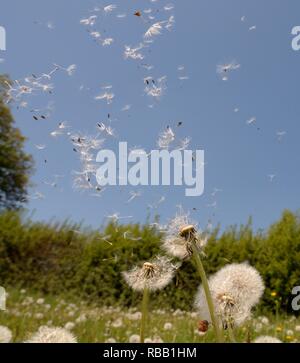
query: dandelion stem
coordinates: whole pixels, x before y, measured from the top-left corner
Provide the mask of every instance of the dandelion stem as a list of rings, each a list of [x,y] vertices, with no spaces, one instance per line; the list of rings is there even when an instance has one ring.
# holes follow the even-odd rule
[[[236,343],[236,341],[233,329],[231,324],[230,322],[227,324],[228,328],[228,332],[231,343]]]
[[[211,319],[215,332],[216,338],[218,343],[222,343],[223,341],[223,336],[221,332],[220,327],[216,318],[215,313],[213,302],[210,291],[206,275],[200,256],[197,248],[194,242],[192,243],[193,255],[194,259],[196,263],[197,269],[201,279],[206,297]]]
[[[146,323],[148,312],[148,304],[149,292],[148,288],[144,288],[143,292],[142,307],[141,311],[142,313],[141,319],[140,334],[140,343],[144,343],[145,337],[145,331]]]

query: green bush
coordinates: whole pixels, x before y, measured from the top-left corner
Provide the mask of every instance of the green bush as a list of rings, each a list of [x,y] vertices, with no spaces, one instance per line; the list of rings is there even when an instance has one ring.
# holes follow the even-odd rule
[[[48,224],[32,222],[16,212],[0,213],[0,285],[8,287],[27,288],[51,294],[73,294],[96,302],[100,305],[109,304],[136,305],[140,300],[139,294],[133,293],[124,282],[121,272],[129,269],[135,264],[149,259],[160,252],[160,243],[162,236],[158,231],[147,225],[122,225],[108,224],[102,233],[85,229],[80,225],[75,225],[68,222],[61,224]],[[205,268],[211,274],[227,263],[247,261],[258,269],[267,285],[261,308],[275,311],[276,307],[284,311],[290,312],[291,294],[292,288],[300,284],[300,221],[298,215],[285,210],[280,221],[271,226],[266,233],[258,232],[253,234],[250,220],[246,226],[232,227],[222,233],[217,229],[211,234],[206,251]],[[199,283],[199,279],[191,262],[185,262],[172,283],[163,291],[153,295],[151,299],[153,306],[187,309],[192,308],[194,295]],[[124,239],[124,232],[129,230],[131,235],[141,238],[135,241]],[[109,243],[104,237],[109,235]],[[276,297],[272,296],[274,292],[278,293]]]

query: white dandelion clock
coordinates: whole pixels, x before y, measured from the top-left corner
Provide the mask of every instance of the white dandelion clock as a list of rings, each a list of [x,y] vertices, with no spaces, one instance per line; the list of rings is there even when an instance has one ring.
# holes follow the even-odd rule
[[[41,326],[37,332],[31,336],[29,340],[25,342],[28,343],[77,343],[77,341],[75,337],[72,333],[67,330],[62,328],[54,327]]]
[[[251,309],[259,302],[264,290],[264,285],[261,277],[257,270],[246,263],[240,264],[231,264],[224,267],[210,278],[208,281],[216,313],[222,321],[224,328],[228,328],[228,323],[231,327],[240,325],[244,322],[251,316]],[[205,298],[203,287],[200,285],[195,301],[195,306],[199,311],[201,319],[205,319],[210,322],[210,317],[208,307]]]
[[[252,342],[255,343],[281,343],[283,342],[278,339],[274,337],[268,336],[261,336],[257,338]]]
[[[0,343],[7,343],[11,342],[12,338],[12,333],[10,329],[5,326],[0,326]]]
[[[177,216],[170,221],[167,227],[162,247],[170,255],[176,257],[180,259],[185,259],[191,257],[193,253],[192,247],[192,243],[195,243],[195,247],[200,251],[203,250],[207,242],[207,238],[202,237],[201,233],[197,232],[197,223],[189,219],[189,216],[181,211]]]
[[[174,276],[176,271],[180,266],[177,264],[173,264],[170,259],[164,256],[159,256],[150,262],[145,262],[142,267],[135,266],[131,271],[122,273],[128,285],[134,290],[138,291],[142,291],[145,289],[152,291],[160,290],[167,286],[172,280]]]

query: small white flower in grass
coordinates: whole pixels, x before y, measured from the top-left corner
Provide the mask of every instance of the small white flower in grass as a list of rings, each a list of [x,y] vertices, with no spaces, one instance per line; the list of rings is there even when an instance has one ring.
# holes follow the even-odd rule
[[[140,339],[139,335],[133,335],[129,337],[129,343],[140,343]]]
[[[152,339],[150,338],[145,338],[145,339],[144,343],[149,344],[153,343]]]
[[[289,330],[286,331],[286,334],[289,336],[293,336],[294,335],[294,331],[289,329]]]
[[[44,304],[45,300],[42,298],[38,298],[40,299],[37,299],[36,303],[40,305]]]
[[[185,259],[191,257],[193,253],[192,246],[192,242],[194,242],[197,249],[201,252],[207,243],[207,239],[197,232],[197,223],[196,223],[188,218],[190,217],[181,210],[168,224],[165,233],[165,237],[162,246],[165,251],[170,255],[181,259]]]
[[[251,309],[259,302],[264,290],[264,285],[261,277],[257,270],[246,263],[240,264],[231,264],[224,267],[214,275],[210,277],[208,281],[217,315],[221,318],[224,328],[228,327],[228,324],[235,325],[240,325],[251,316]],[[210,316],[202,285],[200,286],[195,301],[195,305],[202,319],[205,319],[210,322]]]
[[[295,327],[295,331],[298,332],[300,332],[300,325],[296,325]]]
[[[77,343],[77,341],[74,335],[67,330],[62,328],[55,327],[51,328],[46,326],[41,326],[37,332],[31,336],[31,338],[25,343]]]
[[[173,278],[177,269],[179,268],[179,264],[173,264],[170,259],[164,256],[158,256],[150,262],[145,262],[142,267],[135,266],[131,271],[122,273],[128,285],[134,290],[139,291],[143,291],[144,289],[148,289],[151,291],[161,290],[169,284]]]
[[[9,343],[12,339],[12,333],[10,329],[4,326],[0,326],[0,343]]]
[[[255,343],[283,343],[280,340],[274,337],[268,336],[261,336],[257,338],[252,342]]]
[[[173,329],[173,324],[172,323],[168,323],[168,322],[164,324],[164,330],[168,331]]]

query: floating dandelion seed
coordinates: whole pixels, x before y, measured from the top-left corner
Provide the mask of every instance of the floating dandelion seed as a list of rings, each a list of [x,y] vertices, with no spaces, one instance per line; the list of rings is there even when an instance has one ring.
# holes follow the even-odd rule
[[[258,303],[264,291],[264,285],[261,277],[257,270],[246,263],[240,264],[231,264],[224,267],[214,275],[208,281],[217,315],[221,318],[224,328],[228,328],[229,323],[232,328],[235,324],[237,326],[241,324],[250,317],[252,307]],[[201,318],[210,321],[209,312],[202,285],[200,286],[195,301],[195,306],[199,311]]]
[[[168,149],[170,145],[175,139],[175,134],[171,128],[169,127],[167,127],[159,136],[157,143],[158,147],[161,149]]]
[[[77,341],[74,335],[67,330],[66,329],[54,327],[52,328],[45,326],[41,326],[38,331],[38,332],[33,335],[26,343],[77,343]]]
[[[234,61],[230,62],[232,63],[217,65],[217,73],[220,74],[221,77],[223,81],[227,81],[229,78],[229,73],[234,70],[236,70],[240,68],[240,64],[239,64]]]
[[[177,269],[179,268],[179,264],[173,264],[169,258],[162,256],[157,256],[153,261],[149,262],[145,262],[142,267],[135,266],[131,271],[122,273],[127,283],[133,290],[140,291],[147,289],[151,291],[161,290],[169,284],[173,278]]]
[[[164,22],[158,22],[154,24],[147,30],[147,31],[144,36],[146,38],[150,38],[154,36],[161,35],[162,25]]]

